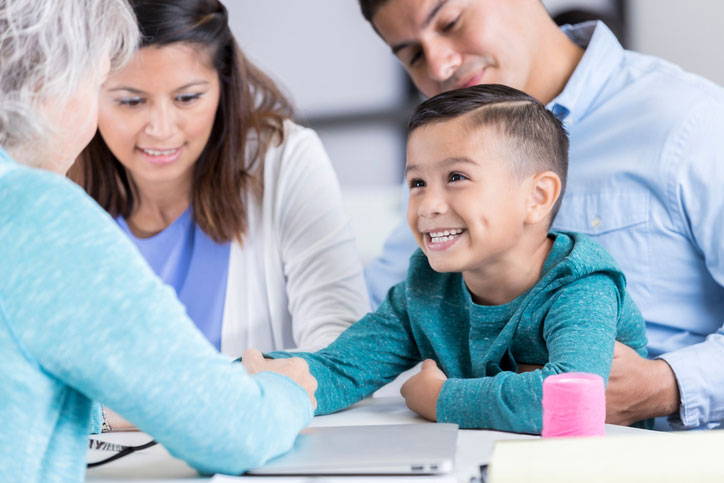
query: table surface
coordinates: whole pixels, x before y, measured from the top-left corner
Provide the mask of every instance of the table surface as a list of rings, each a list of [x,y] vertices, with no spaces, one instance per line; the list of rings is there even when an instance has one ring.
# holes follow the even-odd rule
[[[181,460],[174,458],[161,446],[157,445],[143,451],[133,454],[97,468],[89,469],[86,474],[87,480],[95,482],[104,482],[129,480],[138,481],[178,481],[209,480],[200,477],[191,467]],[[367,398],[348,409],[331,415],[315,417],[310,424],[310,427],[358,425],[419,423],[428,421],[409,410],[401,397]],[[487,430],[459,430],[455,469],[453,475],[457,481],[468,483],[472,476],[477,476],[479,465],[489,463],[495,441],[506,439],[530,439],[538,436]],[[93,436],[94,438],[116,443],[130,445],[142,444],[151,440],[148,435],[138,432],[116,432]],[[622,426],[606,425],[606,435],[646,434],[650,431]],[[265,477],[258,477],[259,481],[263,483]]]

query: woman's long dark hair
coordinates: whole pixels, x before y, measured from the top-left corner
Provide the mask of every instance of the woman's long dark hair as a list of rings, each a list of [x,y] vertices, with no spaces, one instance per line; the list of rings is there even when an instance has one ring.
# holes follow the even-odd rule
[[[251,193],[259,199],[263,192],[263,159],[269,144],[283,141],[283,121],[291,117],[293,108],[271,79],[244,57],[229,28],[227,9],[218,0],[131,0],[142,35],[142,47],[154,46],[161,47],[178,43],[189,44],[208,54],[218,74],[220,83],[220,99],[209,141],[194,166],[190,197],[194,220],[206,234],[218,242],[237,240],[241,242],[248,229],[248,197],[241,194]],[[110,151],[99,133],[95,136],[69,172],[69,177],[78,183],[106,210],[114,217],[121,216],[127,218],[134,212],[137,190],[128,172]]]

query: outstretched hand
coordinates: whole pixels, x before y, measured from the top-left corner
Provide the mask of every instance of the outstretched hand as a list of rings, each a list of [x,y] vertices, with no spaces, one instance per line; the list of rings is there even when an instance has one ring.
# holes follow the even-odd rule
[[[432,421],[436,421],[438,417],[436,413],[438,398],[444,384],[447,379],[446,375],[439,369],[434,360],[428,359],[422,363],[420,372],[409,379],[401,388],[401,393],[404,398],[409,409]]]
[[[265,359],[259,350],[255,349],[248,349],[243,354],[242,359],[242,363],[248,373],[252,375],[261,372],[274,372],[285,376],[289,378],[306,390],[309,396],[313,409],[317,408],[317,402],[314,394],[317,388],[317,381],[311,374],[307,363],[304,359],[297,357],[282,359]]]

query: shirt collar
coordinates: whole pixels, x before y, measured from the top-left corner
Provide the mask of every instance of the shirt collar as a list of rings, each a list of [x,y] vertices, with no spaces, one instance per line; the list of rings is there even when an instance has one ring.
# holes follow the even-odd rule
[[[563,32],[575,43],[586,50],[562,92],[546,106],[567,125],[574,124],[587,113],[591,105],[613,72],[621,62],[624,54],[624,49],[607,26],[602,21],[593,21],[572,25],[562,27]]]

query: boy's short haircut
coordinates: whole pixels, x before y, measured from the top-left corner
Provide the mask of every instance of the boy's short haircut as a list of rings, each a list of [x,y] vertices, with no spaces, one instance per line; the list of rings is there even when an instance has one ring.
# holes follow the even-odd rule
[[[494,84],[485,84],[441,93],[425,101],[417,107],[411,118],[408,128],[408,135],[418,128],[429,124],[442,122],[467,115],[472,130],[482,127],[492,127],[500,133],[503,143],[515,157],[513,170],[521,179],[548,170],[557,174],[561,181],[561,193],[551,211],[551,224],[559,208],[566,185],[569,141],[567,133],[560,120],[536,99],[521,91],[507,86]]]

